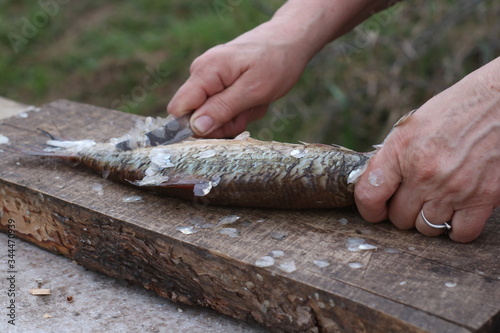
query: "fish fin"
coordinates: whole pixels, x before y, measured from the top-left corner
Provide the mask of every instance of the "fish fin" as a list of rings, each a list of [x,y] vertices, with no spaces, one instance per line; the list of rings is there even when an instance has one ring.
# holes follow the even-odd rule
[[[336,148],[343,149],[347,149],[343,147],[335,144],[330,145],[321,143],[309,143],[305,145],[310,146],[327,147],[332,147],[332,146]]]
[[[326,147],[331,148],[331,147],[335,148],[339,150],[345,151],[352,152],[353,150],[337,144],[331,144],[315,143],[308,143],[303,145],[312,147],[316,146],[317,147]]]
[[[189,189],[193,189],[196,184],[180,183],[167,182],[155,183],[149,183],[141,184],[141,181],[127,181],[130,183],[135,186],[141,187],[156,188],[178,188]]]
[[[75,139],[74,138],[58,136],[52,133],[40,128],[37,128],[38,131],[43,135],[50,138],[51,140],[62,141],[75,141]]]
[[[414,109],[401,117],[393,126],[394,128],[398,126],[400,126],[409,119],[411,115],[417,111],[417,109]]]
[[[78,156],[78,152],[82,149],[94,146],[96,143],[92,140],[79,140],[75,141],[71,140],[70,141],[57,139],[51,134],[47,132],[43,133],[51,138],[44,144],[39,144],[35,145],[31,144],[17,145],[11,145],[6,149],[10,152],[23,155],[38,156],[46,156],[50,157],[74,159]]]
[[[332,144],[328,146],[333,147],[334,147],[340,150],[347,151],[352,151],[352,150],[343,146],[336,144]]]
[[[148,186],[146,187],[182,188],[193,188],[199,184],[207,184],[211,182],[208,178],[189,176],[174,177],[162,180],[160,175],[156,183],[153,175],[150,179],[146,177],[141,180],[131,181],[127,181],[135,185],[141,187]],[[148,182],[149,179],[151,182]]]
[[[249,131],[244,131],[232,139],[232,140],[243,141],[258,141],[260,140],[255,139],[250,136],[251,135]]]
[[[400,126],[406,122],[408,121],[408,119],[419,109],[414,109],[401,117],[393,126],[390,131],[385,138],[381,144],[374,145],[373,147],[377,150],[381,149],[382,148],[384,144],[392,133],[395,128]]]
[[[206,196],[211,190],[219,184],[221,178],[217,176],[211,178],[212,180],[202,177],[183,176],[179,177],[174,177],[174,179],[166,179],[161,182],[161,177],[157,183],[154,177],[150,179],[146,177],[141,180],[130,183],[139,187],[144,187],[161,192],[161,190],[170,191],[179,191],[183,193],[190,193],[196,197]]]
[[[154,186],[169,188],[169,187],[182,188],[194,188],[195,185],[199,183],[188,183],[170,182],[164,182],[162,183]]]

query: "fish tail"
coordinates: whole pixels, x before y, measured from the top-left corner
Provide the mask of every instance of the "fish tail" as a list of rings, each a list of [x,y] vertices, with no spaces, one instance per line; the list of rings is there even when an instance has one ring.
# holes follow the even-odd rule
[[[24,145],[10,145],[1,147],[1,149],[7,152],[21,155],[34,156],[43,156],[59,158],[68,159],[72,159],[76,158],[76,154],[74,152],[66,150],[54,150],[55,146],[45,145],[30,145],[26,144]]]
[[[1,145],[0,150],[11,153],[15,154],[31,156],[43,156],[67,159],[74,159],[78,156],[74,150],[67,149],[63,146],[60,145],[60,143],[71,143],[71,140],[60,136],[55,135],[47,131],[40,128],[36,128],[40,133],[50,139],[46,144],[39,144],[35,145],[31,144],[19,144]]]

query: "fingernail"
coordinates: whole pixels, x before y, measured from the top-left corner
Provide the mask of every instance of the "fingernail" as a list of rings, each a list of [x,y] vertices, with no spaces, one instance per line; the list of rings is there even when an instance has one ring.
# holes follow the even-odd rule
[[[193,125],[196,131],[201,134],[205,134],[207,132],[213,127],[214,123],[213,119],[209,116],[203,115],[194,120]]]

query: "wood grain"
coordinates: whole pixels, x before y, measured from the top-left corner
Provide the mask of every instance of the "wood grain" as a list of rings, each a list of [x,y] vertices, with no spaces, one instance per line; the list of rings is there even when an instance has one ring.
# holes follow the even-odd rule
[[[93,270],[138,284],[179,302],[208,306],[233,317],[261,323],[272,331],[297,332],[494,332],[500,331],[500,263],[498,252],[500,241],[500,211],[494,213],[481,236],[473,243],[464,245],[451,242],[447,237],[427,238],[414,231],[399,231],[387,222],[372,224],[363,221],[354,209],[314,211],[288,211],[214,207],[162,197],[108,181],[81,168],[59,161],[18,155],[0,151],[0,227],[5,233],[9,219],[15,221],[16,235],[53,252],[64,255]],[[17,145],[43,143],[46,139],[36,134],[38,128],[76,139],[93,138],[102,142],[126,132],[141,117],[62,100],[44,106],[40,112],[28,112],[28,118],[13,117],[0,122],[0,132]],[[183,234],[175,228],[201,222],[215,224],[230,214],[241,218],[231,226],[240,231],[238,238],[220,234],[222,226],[200,229],[195,234]],[[351,237],[359,237],[376,246],[377,250],[352,252],[347,250],[346,240]],[[283,250],[286,256],[276,259],[275,265],[265,268],[255,266],[255,261],[273,250]],[[293,259],[298,270],[288,273],[279,269],[278,264]],[[142,202],[124,202],[123,198],[132,195],[144,197]],[[326,260],[331,264],[320,269],[313,260]],[[363,266],[355,270],[348,265],[354,261]],[[102,193],[96,190],[96,184],[102,185]],[[344,225],[338,221],[342,218],[349,222]]]

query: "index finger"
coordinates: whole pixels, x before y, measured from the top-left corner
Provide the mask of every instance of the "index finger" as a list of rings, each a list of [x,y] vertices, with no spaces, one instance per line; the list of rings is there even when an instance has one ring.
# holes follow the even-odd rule
[[[384,146],[371,158],[367,169],[360,177],[355,187],[355,198],[357,207],[363,218],[370,222],[378,222],[387,218],[388,214],[388,202],[399,186],[401,182],[402,178],[399,172],[395,157],[391,158]]]
[[[208,75],[203,78],[198,75],[191,75],[188,79],[177,91],[167,106],[167,112],[177,117],[178,117],[191,112],[197,109],[204,104],[209,97],[225,89],[224,85],[220,80],[217,75]]]

